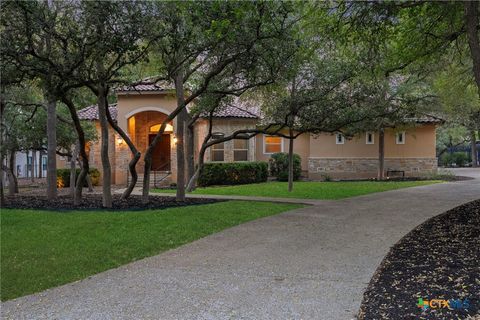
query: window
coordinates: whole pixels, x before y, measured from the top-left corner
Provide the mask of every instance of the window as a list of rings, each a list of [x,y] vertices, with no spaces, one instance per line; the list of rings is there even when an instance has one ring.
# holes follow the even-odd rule
[[[273,136],[264,136],[264,154],[271,154],[281,152],[283,151],[282,137]]]
[[[337,133],[336,136],[336,144],[343,144],[345,143],[345,139],[343,134],[339,133]]]
[[[396,144],[405,144],[405,133],[403,130],[402,132],[398,132],[396,135]]]
[[[367,132],[366,135],[366,144],[374,144],[374,133],[370,132]]]
[[[42,156],[42,170],[45,171],[47,170],[47,156]]]
[[[234,161],[248,161],[248,154],[249,140],[241,139],[234,139]]]
[[[211,147],[211,161],[216,161],[220,162],[224,161],[224,141],[220,143],[216,144]],[[224,133],[213,133],[212,135],[214,140],[220,139],[224,137]]]

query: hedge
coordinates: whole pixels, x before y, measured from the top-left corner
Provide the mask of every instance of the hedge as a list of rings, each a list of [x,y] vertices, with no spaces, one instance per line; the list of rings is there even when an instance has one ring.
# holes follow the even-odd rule
[[[447,153],[443,155],[440,159],[441,166],[442,165],[447,166],[451,166],[455,165],[459,167],[464,167],[467,163],[467,162],[471,161],[470,156],[463,152],[455,152],[453,153]]]
[[[64,187],[69,187],[70,185],[70,169],[57,169],[57,186],[61,188]],[[99,185],[100,177],[100,172],[95,168],[90,168],[89,170],[90,178],[91,176],[92,185],[97,186]],[[76,179],[77,179],[80,172],[80,168],[76,168]],[[87,184],[85,181],[85,186],[87,186]]]
[[[266,182],[268,177],[268,164],[265,162],[239,162],[235,163],[206,163],[198,179],[199,186],[222,185],[233,185]]]
[[[289,164],[288,153],[276,153],[271,156],[269,161],[270,167],[270,175],[276,177],[280,181],[288,181],[288,170]],[[301,157],[297,154],[293,154],[293,179],[298,180],[301,174]]]

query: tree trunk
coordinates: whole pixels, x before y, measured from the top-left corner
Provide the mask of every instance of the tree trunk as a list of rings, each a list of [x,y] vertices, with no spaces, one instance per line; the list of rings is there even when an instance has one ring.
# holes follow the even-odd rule
[[[198,178],[200,175],[203,169],[204,163],[204,159],[205,153],[207,148],[203,145],[202,146],[199,152],[199,154],[197,168],[192,176],[189,180],[187,187],[187,192],[191,192],[195,189]]]
[[[11,150],[9,156],[9,165],[8,169],[9,169],[8,173],[9,185],[9,195],[14,195],[14,194],[19,192],[18,187],[18,182],[17,178],[15,174],[15,150]]]
[[[5,203],[4,184],[4,172],[3,167],[4,163],[3,154],[0,154],[0,208],[4,207]]]
[[[471,149],[472,163],[472,167],[478,167],[478,157],[476,145],[476,135],[475,130],[471,130],[470,134],[471,136]]]
[[[34,150],[32,150],[32,159],[31,166],[32,170],[31,175],[31,181],[34,182],[35,175],[36,163],[36,151]]]
[[[42,151],[39,151],[38,169],[38,178],[42,178],[43,176],[43,166],[42,168],[43,164],[43,156]]]
[[[177,183],[176,200],[180,202],[185,201],[185,161],[184,136],[185,122],[188,116],[187,112],[185,108],[183,108],[178,115],[177,118],[175,131],[177,140],[176,146],[177,168]],[[177,101],[177,106],[183,105],[185,101],[184,99],[183,72],[179,71],[175,78],[175,85]]]
[[[94,191],[93,186],[91,179],[90,174],[87,174],[85,179],[87,183],[88,189],[89,192],[93,192]]]
[[[293,156],[293,148],[294,144],[293,133],[291,129],[290,130],[289,148],[288,159],[288,192],[292,192],[293,190],[293,175],[294,171]]]
[[[6,173],[4,169],[4,158],[5,160],[3,145],[3,132],[4,132],[2,128],[4,127],[4,111],[5,107],[4,100],[4,90],[5,92],[4,86],[1,86],[0,97],[0,176],[0,207],[3,207],[5,203],[4,184],[5,173]]]
[[[77,146],[76,146],[73,151],[70,163],[70,196],[71,196],[74,201],[75,199],[75,194],[76,168],[76,163],[78,150]]]
[[[106,111],[107,119],[109,123],[112,127],[122,138],[127,144],[133,156],[129,163],[129,171],[131,176],[131,180],[125,191],[124,191],[120,199],[127,199],[131,194],[135,186],[138,179],[138,175],[136,171],[136,166],[141,156],[141,154],[135,146],[128,135],[123,131],[112,118],[109,111],[108,106],[108,101],[106,101]]]
[[[29,170],[28,170],[29,168],[28,163],[29,151],[27,151],[25,152],[27,163],[25,166],[25,178],[27,178],[28,180],[29,176]]]
[[[77,135],[78,142],[77,143],[77,151],[80,156],[79,163],[81,169],[76,182],[74,197],[74,205],[79,205],[82,195],[83,187],[86,180],[89,185],[89,191],[94,191],[90,187],[91,183],[89,175],[89,160],[86,151],[86,144],[84,131],[81,125],[75,106],[72,101],[65,96],[63,96],[62,99],[63,103],[67,106],[71,116]]]
[[[47,198],[50,200],[57,198],[57,183],[56,170],[57,166],[56,161],[56,150],[57,146],[56,133],[56,123],[57,119],[56,110],[56,99],[49,97],[47,99]]]
[[[464,1],[464,6],[465,20],[468,40],[473,66],[472,68],[477,86],[479,95],[480,97],[480,45],[478,32],[479,18],[479,1]]]
[[[193,124],[191,125],[186,126],[186,144],[185,153],[186,153],[187,175],[187,181],[190,181],[194,174],[195,174],[194,155],[194,128]]]
[[[378,148],[379,154],[378,152],[379,158],[378,174],[377,176],[378,180],[384,180],[384,153],[385,135],[384,128],[380,128],[378,132],[379,134],[379,150]]]
[[[111,167],[109,159],[109,142],[108,123],[106,113],[106,107],[105,100],[107,94],[105,88],[102,83],[98,89],[98,103],[99,119],[101,130],[101,157],[103,173],[102,200],[103,207],[110,208],[112,207],[112,202],[111,185],[112,181],[111,174]]]

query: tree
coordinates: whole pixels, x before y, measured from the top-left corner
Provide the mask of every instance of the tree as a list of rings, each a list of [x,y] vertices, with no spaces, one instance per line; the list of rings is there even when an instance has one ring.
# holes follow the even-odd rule
[[[480,130],[480,99],[478,96],[478,89],[471,74],[465,71],[469,66],[463,62],[455,60],[446,67],[444,71],[438,72],[433,78],[433,86],[435,91],[439,98],[439,108],[436,110],[443,115],[450,123],[465,127],[468,133],[471,146],[472,156],[472,166],[477,167],[478,163],[476,147],[476,131]]]
[[[39,2],[35,1],[25,2],[2,2],[2,57],[7,57],[13,61],[17,69],[31,77],[38,79],[44,95],[47,108],[47,130],[48,135],[47,148],[48,161],[47,170],[47,196],[51,199],[56,197],[56,159],[55,154],[57,147],[56,127],[57,123],[57,101],[71,89],[82,86],[84,84],[72,81],[79,68],[84,62],[89,53],[87,48],[95,44],[84,40],[85,29],[81,28],[79,22],[82,18],[79,12],[79,3],[75,1],[53,2]]]
[[[121,69],[126,66],[137,63],[147,56],[149,43],[144,41],[149,28],[147,11],[148,3],[119,2],[85,2],[83,8],[85,24],[92,27],[89,31],[88,42],[97,43],[90,58],[90,64],[86,65],[84,71],[84,82],[97,97],[97,102],[99,113],[99,119],[101,131],[101,155],[103,171],[103,207],[112,207],[111,182],[111,167],[108,155],[108,132],[109,120],[107,100],[111,86],[123,82],[121,78]],[[133,163],[139,160],[138,152],[129,138],[119,126],[112,126],[127,142],[134,156]],[[129,187],[123,196],[128,197],[134,187]],[[132,186],[135,182],[136,172],[132,177]],[[131,163],[130,168],[134,170],[135,165]]]
[[[185,164],[183,130],[187,116],[185,107],[208,91],[211,83],[218,82],[224,76],[230,76],[227,69],[238,61],[254,61],[266,51],[278,46],[293,21],[291,14],[293,10],[290,3],[257,2],[197,2],[169,3],[160,3],[157,12],[157,20],[162,22],[157,52],[162,61],[161,78],[174,82],[177,99],[177,107],[163,122],[159,131],[147,149],[144,159],[145,163],[143,193],[143,201],[148,201],[149,183],[152,151],[161,138],[167,123],[177,117],[177,201],[183,201],[185,197]],[[185,96],[185,86],[188,82],[190,89],[189,95]]]

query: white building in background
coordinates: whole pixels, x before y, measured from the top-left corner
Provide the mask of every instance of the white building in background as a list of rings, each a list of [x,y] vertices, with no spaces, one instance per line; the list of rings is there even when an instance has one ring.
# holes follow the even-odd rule
[[[16,152],[15,173],[18,178],[31,178],[33,173],[34,178],[46,177],[47,169],[47,156],[44,152],[36,151],[35,152],[29,151],[24,152]],[[35,159],[33,158],[35,155]]]

